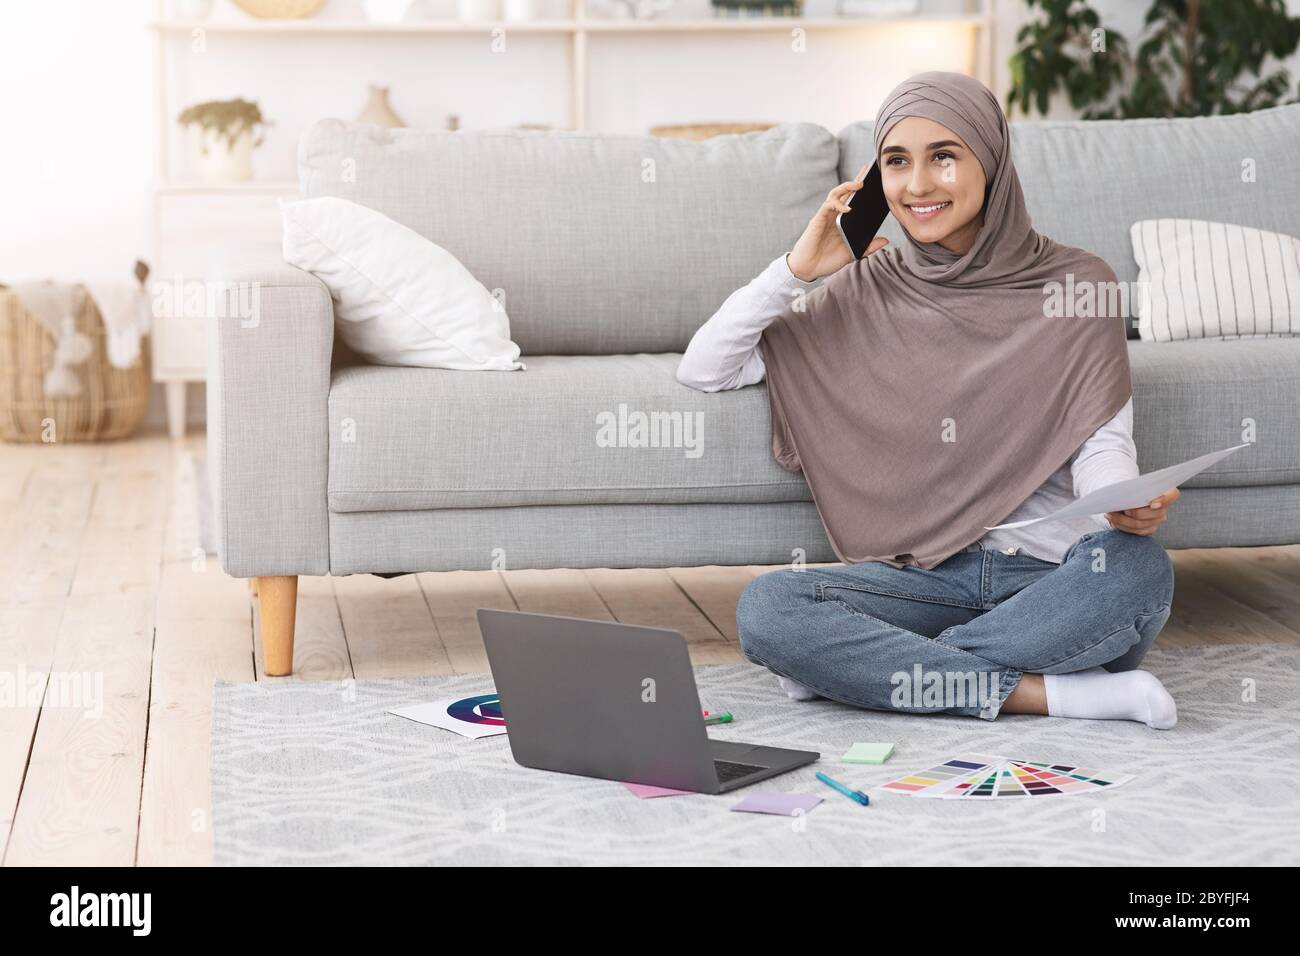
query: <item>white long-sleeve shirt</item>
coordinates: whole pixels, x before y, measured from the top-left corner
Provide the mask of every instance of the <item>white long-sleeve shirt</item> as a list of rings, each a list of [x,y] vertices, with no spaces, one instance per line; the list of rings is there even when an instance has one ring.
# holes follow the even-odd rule
[[[763,330],[782,314],[795,296],[817,287],[822,280],[804,281],[793,275],[783,254],[747,285],[735,291],[694,336],[678,368],[677,377],[682,384],[707,392],[738,388],[762,382],[766,371],[758,346]],[[999,524],[1044,516],[1097,489],[1139,475],[1132,433],[1132,399],[1109,421],[1099,427],[1068,461]],[[1073,542],[1083,534],[1109,527],[1109,522],[1100,514],[1083,518],[1048,521],[1022,528],[988,531],[979,541],[984,548],[1023,553],[1058,564]]]

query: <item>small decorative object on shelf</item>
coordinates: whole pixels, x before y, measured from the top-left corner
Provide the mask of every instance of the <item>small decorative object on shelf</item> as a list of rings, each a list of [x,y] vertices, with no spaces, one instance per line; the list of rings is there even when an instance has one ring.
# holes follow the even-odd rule
[[[215,0],[175,0],[175,13],[178,18],[185,20],[204,20],[211,14]]]
[[[460,128],[460,117],[455,114],[449,114],[446,119],[446,129],[449,131],[458,131]]]
[[[776,123],[717,123],[664,125],[652,127],[649,131],[650,136],[701,141],[720,135],[756,132],[773,128]]]
[[[780,17],[794,17],[802,14],[802,0],[711,0],[714,15],[718,17],[729,18]]]
[[[249,181],[252,177],[251,158],[252,150],[263,142],[259,130],[269,123],[264,120],[257,103],[239,99],[227,101],[213,101],[196,104],[185,109],[178,117],[179,125],[197,130],[200,178],[206,183],[225,183]]]
[[[376,86],[372,84],[369,88],[369,98],[366,106],[356,118],[357,122],[388,128],[402,128],[408,126],[405,122],[390,106],[388,96],[389,88]]]
[[[459,19],[467,21],[495,20],[500,18],[500,0],[457,0],[457,7]]]
[[[652,19],[659,13],[665,11],[673,6],[675,0],[607,0],[604,6],[609,9],[612,18],[623,20],[629,19],[644,20]]]
[[[914,14],[918,8],[918,0],[838,0],[838,14],[845,17],[887,17],[904,16]]]
[[[236,6],[255,17],[263,19],[297,19],[312,15],[324,4],[325,0],[233,0]]]
[[[400,23],[404,20],[414,0],[363,0],[362,7],[367,18],[370,22],[390,24]]]
[[[504,6],[503,16],[506,21],[512,22],[529,21],[537,18],[537,5],[536,0],[503,0]]]

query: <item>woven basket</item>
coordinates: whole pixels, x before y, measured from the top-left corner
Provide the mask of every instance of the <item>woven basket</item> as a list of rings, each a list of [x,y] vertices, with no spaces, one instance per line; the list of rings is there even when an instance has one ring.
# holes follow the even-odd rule
[[[269,19],[293,19],[306,17],[314,13],[323,4],[324,0],[234,0],[235,4],[248,13],[258,18]]]
[[[93,357],[71,368],[82,384],[81,394],[71,397],[47,398],[44,393],[44,376],[53,363],[56,343],[43,326],[27,312],[18,296],[9,290],[0,289],[0,439],[9,442],[40,442],[46,440],[44,421],[53,420],[56,442],[98,441],[125,438],[134,432],[145,413],[149,396],[148,339],[142,341],[142,356],[131,369],[118,369],[108,364],[105,329],[95,302],[88,294],[76,318],[76,329],[94,342]]]
[[[649,132],[651,136],[702,141],[719,135],[744,133],[762,131],[773,128],[774,123],[707,123],[704,124],[668,125],[652,127]]]

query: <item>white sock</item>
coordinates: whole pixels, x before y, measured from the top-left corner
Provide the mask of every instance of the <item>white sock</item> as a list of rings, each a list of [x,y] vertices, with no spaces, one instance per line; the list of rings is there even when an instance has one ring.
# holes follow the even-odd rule
[[[1099,666],[1088,670],[1069,674],[1043,676],[1049,716],[1091,719],[1115,719],[1139,721],[1154,729],[1166,730],[1174,727],[1177,721],[1176,703],[1154,674],[1139,670],[1112,673]]]
[[[780,686],[791,699],[802,701],[817,699],[820,695],[796,681],[781,675],[776,675]]]

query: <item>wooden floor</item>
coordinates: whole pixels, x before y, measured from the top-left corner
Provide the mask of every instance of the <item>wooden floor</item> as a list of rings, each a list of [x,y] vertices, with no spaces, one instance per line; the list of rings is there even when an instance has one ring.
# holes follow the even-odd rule
[[[256,616],[245,581],[230,578],[198,550],[193,467],[202,450],[201,434],[176,447],[154,435],[108,445],[0,446],[0,847],[5,865],[203,864],[211,861],[208,757],[212,682],[262,680]],[[321,680],[485,671],[486,661],[473,616],[477,607],[516,608],[678,628],[687,638],[697,664],[741,662],[734,622],[735,599],[761,567],[687,569],[455,572],[382,579],[370,576],[301,579],[294,679]],[[1156,646],[1181,647],[1212,643],[1300,643],[1300,547],[1173,551],[1177,576],[1175,610]]]

